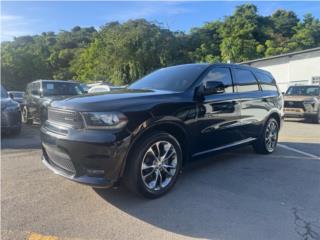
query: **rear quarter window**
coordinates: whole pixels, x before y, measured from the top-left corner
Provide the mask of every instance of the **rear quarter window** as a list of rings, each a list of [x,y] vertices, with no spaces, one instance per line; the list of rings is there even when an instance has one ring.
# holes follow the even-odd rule
[[[276,83],[275,82],[273,78],[267,74],[262,73],[258,72],[256,72],[254,73],[259,82],[262,89],[262,90],[267,91],[277,91]]]

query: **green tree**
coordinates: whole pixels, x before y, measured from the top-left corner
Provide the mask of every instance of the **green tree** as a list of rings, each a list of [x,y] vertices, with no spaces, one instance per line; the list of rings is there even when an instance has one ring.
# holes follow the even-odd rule
[[[77,26],[68,31],[52,32],[45,32],[40,35],[17,37],[12,42],[1,42],[1,81],[9,89],[24,89],[28,82],[38,79],[78,79],[85,82],[100,80],[109,81],[115,84],[127,84],[156,69],[172,65],[193,62],[208,62],[212,63],[222,61],[240,62],[265,56],[271,56],[320,46],[320,20],[309,14],[305,15],[303,20],[299,20],[293,11],[277,10],[270,16],[259,16],[256,6],[252,4],[244,4],[237,7],[232,15],[226,17],[221,21],[214,21],[206,23],[200,27],[191,29],[190,33],[179,32],[173,32],[157,24],[149,22],[143,19],[133,20],[121,24],[117,22],[106,23],[98,32],[93,27],[85,28]]]
[[[258,41],[257,42],[256,37],[258,30],[258,20],[257,9],[255,5],[251,4],[245,4],[237,7],[232,16],[226,17],[219,30],[220,34],[221,34],[222,42],[220,46],[221,50],[222,60],[225,61],[231,60],[233,62],[239,62],[255,58],[261,56],[257,52],[257,48],[261,48]]]
[[[221,53],[220,50],[221,38],[219,33],[219,29],[222,23],[218,21],[213,21],[215,22],[206,23],[203,27],[199,28],[195,28],[191,30],[190,43],[192,42],[194,47],[195,46],[193,50],[188,53],[192,61],[197,62],[211,62],[209,63],[219,62]]]
[[[296,50],[301,50],[320,46],[320,23],[319,19],[315,19],[311,14],[308,14],[304,16],[303,22],[299,22],[297,26],[294,29],[295,33],[292,37],[289,44],[290,48]]]
[[[176,56],[182,56],[175,35],[167,29],[160,28],[158,25],[140,19],[138,20],[132,20],[122,24],[115,22],[110,23],[103,26],[97,37],[90,47],[84,50],[78,59],[80,60],[74,62],[73,68],[76,74],[75,77],[81,80],[102,80],[109,81],[115,84],[127,84],[158,68],[178,63],[181,61]]]
[[[299,20],[296,14],[292,11],[288,11],[279,9],[272,14],[271,19],[273,25],[274,33],[279,34],[280,34],[284,37],[286,37],[290,38],[294,33],[294,27],[296,27],[299,21]]]

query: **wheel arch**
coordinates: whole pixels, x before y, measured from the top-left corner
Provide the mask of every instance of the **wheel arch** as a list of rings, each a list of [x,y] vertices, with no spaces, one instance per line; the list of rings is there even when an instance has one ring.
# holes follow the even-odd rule
[[[183,160],[182,165],[185,165],[188,161],[190,157],[190,150],[189,152],[190,142],[188,136],[188,134],[185,128],[182,124],[182,123],[170,121],[171,122],[165,121],[161,121],[150,125],[149,127],[143,128],[137,133],[133,135],[130,146],[126,154],[124,164],[123,164],[120,176],[122,176],[125,170],[127,164],[128,158],[131,154],[137,144],[139,144],[142,139],[156,131],[160,131],[168,133],[175,137],[181,146],[181,148],[183,156]],[[141,125],[141,126],[145,125],[145,123]]]
[[[268,117],[267,119],[266,117],[266,121],[272,117],[275,118],[278,123],[279,127],[282,125],[282,123],[281,125],[282,119],[280,113],[279,113],[275,111],[274,111],[270,113]]]

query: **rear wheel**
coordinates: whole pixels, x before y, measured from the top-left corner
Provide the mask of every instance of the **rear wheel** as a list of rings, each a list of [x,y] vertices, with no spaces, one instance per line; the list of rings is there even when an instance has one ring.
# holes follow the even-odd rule
[[[28,108],[25,106],[24,105],[22,112],[22,123],[28,124],[32,124],[33,122],[33,121],[29,116]]]
[[[317,115],[315,116],[311,119],[313,123],[319,124],[320,122],[320,110],[319,108]]]
[[[129,189],[148,198],[156,198],[161,196],[168,192],[174,185],[176,181],[182,165],[182,151],[179,142],[170,134],[163,132],[154,132],[153,134],[149,135],[144,139],[138,143],[127,164],[125,175],[124,177],[125,183]]]
[[[254,150],[258,153],[265,154],[269,154],[273,152],[276,148],[277,143],[278,141],[279,125],[278,121],[274,118],[272,117],[268,119],[268,120],[264,127],[262,134],[260,136],[253,145]]]

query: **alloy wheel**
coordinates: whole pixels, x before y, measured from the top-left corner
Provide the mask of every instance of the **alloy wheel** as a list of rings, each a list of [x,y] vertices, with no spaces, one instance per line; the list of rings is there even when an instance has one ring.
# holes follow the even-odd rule
[[[142,180],[144,184],[149,190],[154,191],[158,191],[162,189],[168,187],[176,173],[177,169],[178,161],[177,156],[177,152],[174,146],[170,142],[166,141],[159,141],[152,144],[148,149],[144,155],[141,167],[141,174]]]
[[[28,119],[28,116],[26,115],[28,115],[26,107],[24,107],[22,113],[22,121],[23,123],[27,123]]]
[[[278,127],[276,122],[274,121],[270,121],[267,126],[265,134],[265,140],[266,148],[269,152],[273,152],[276,146],[278,137]]]

